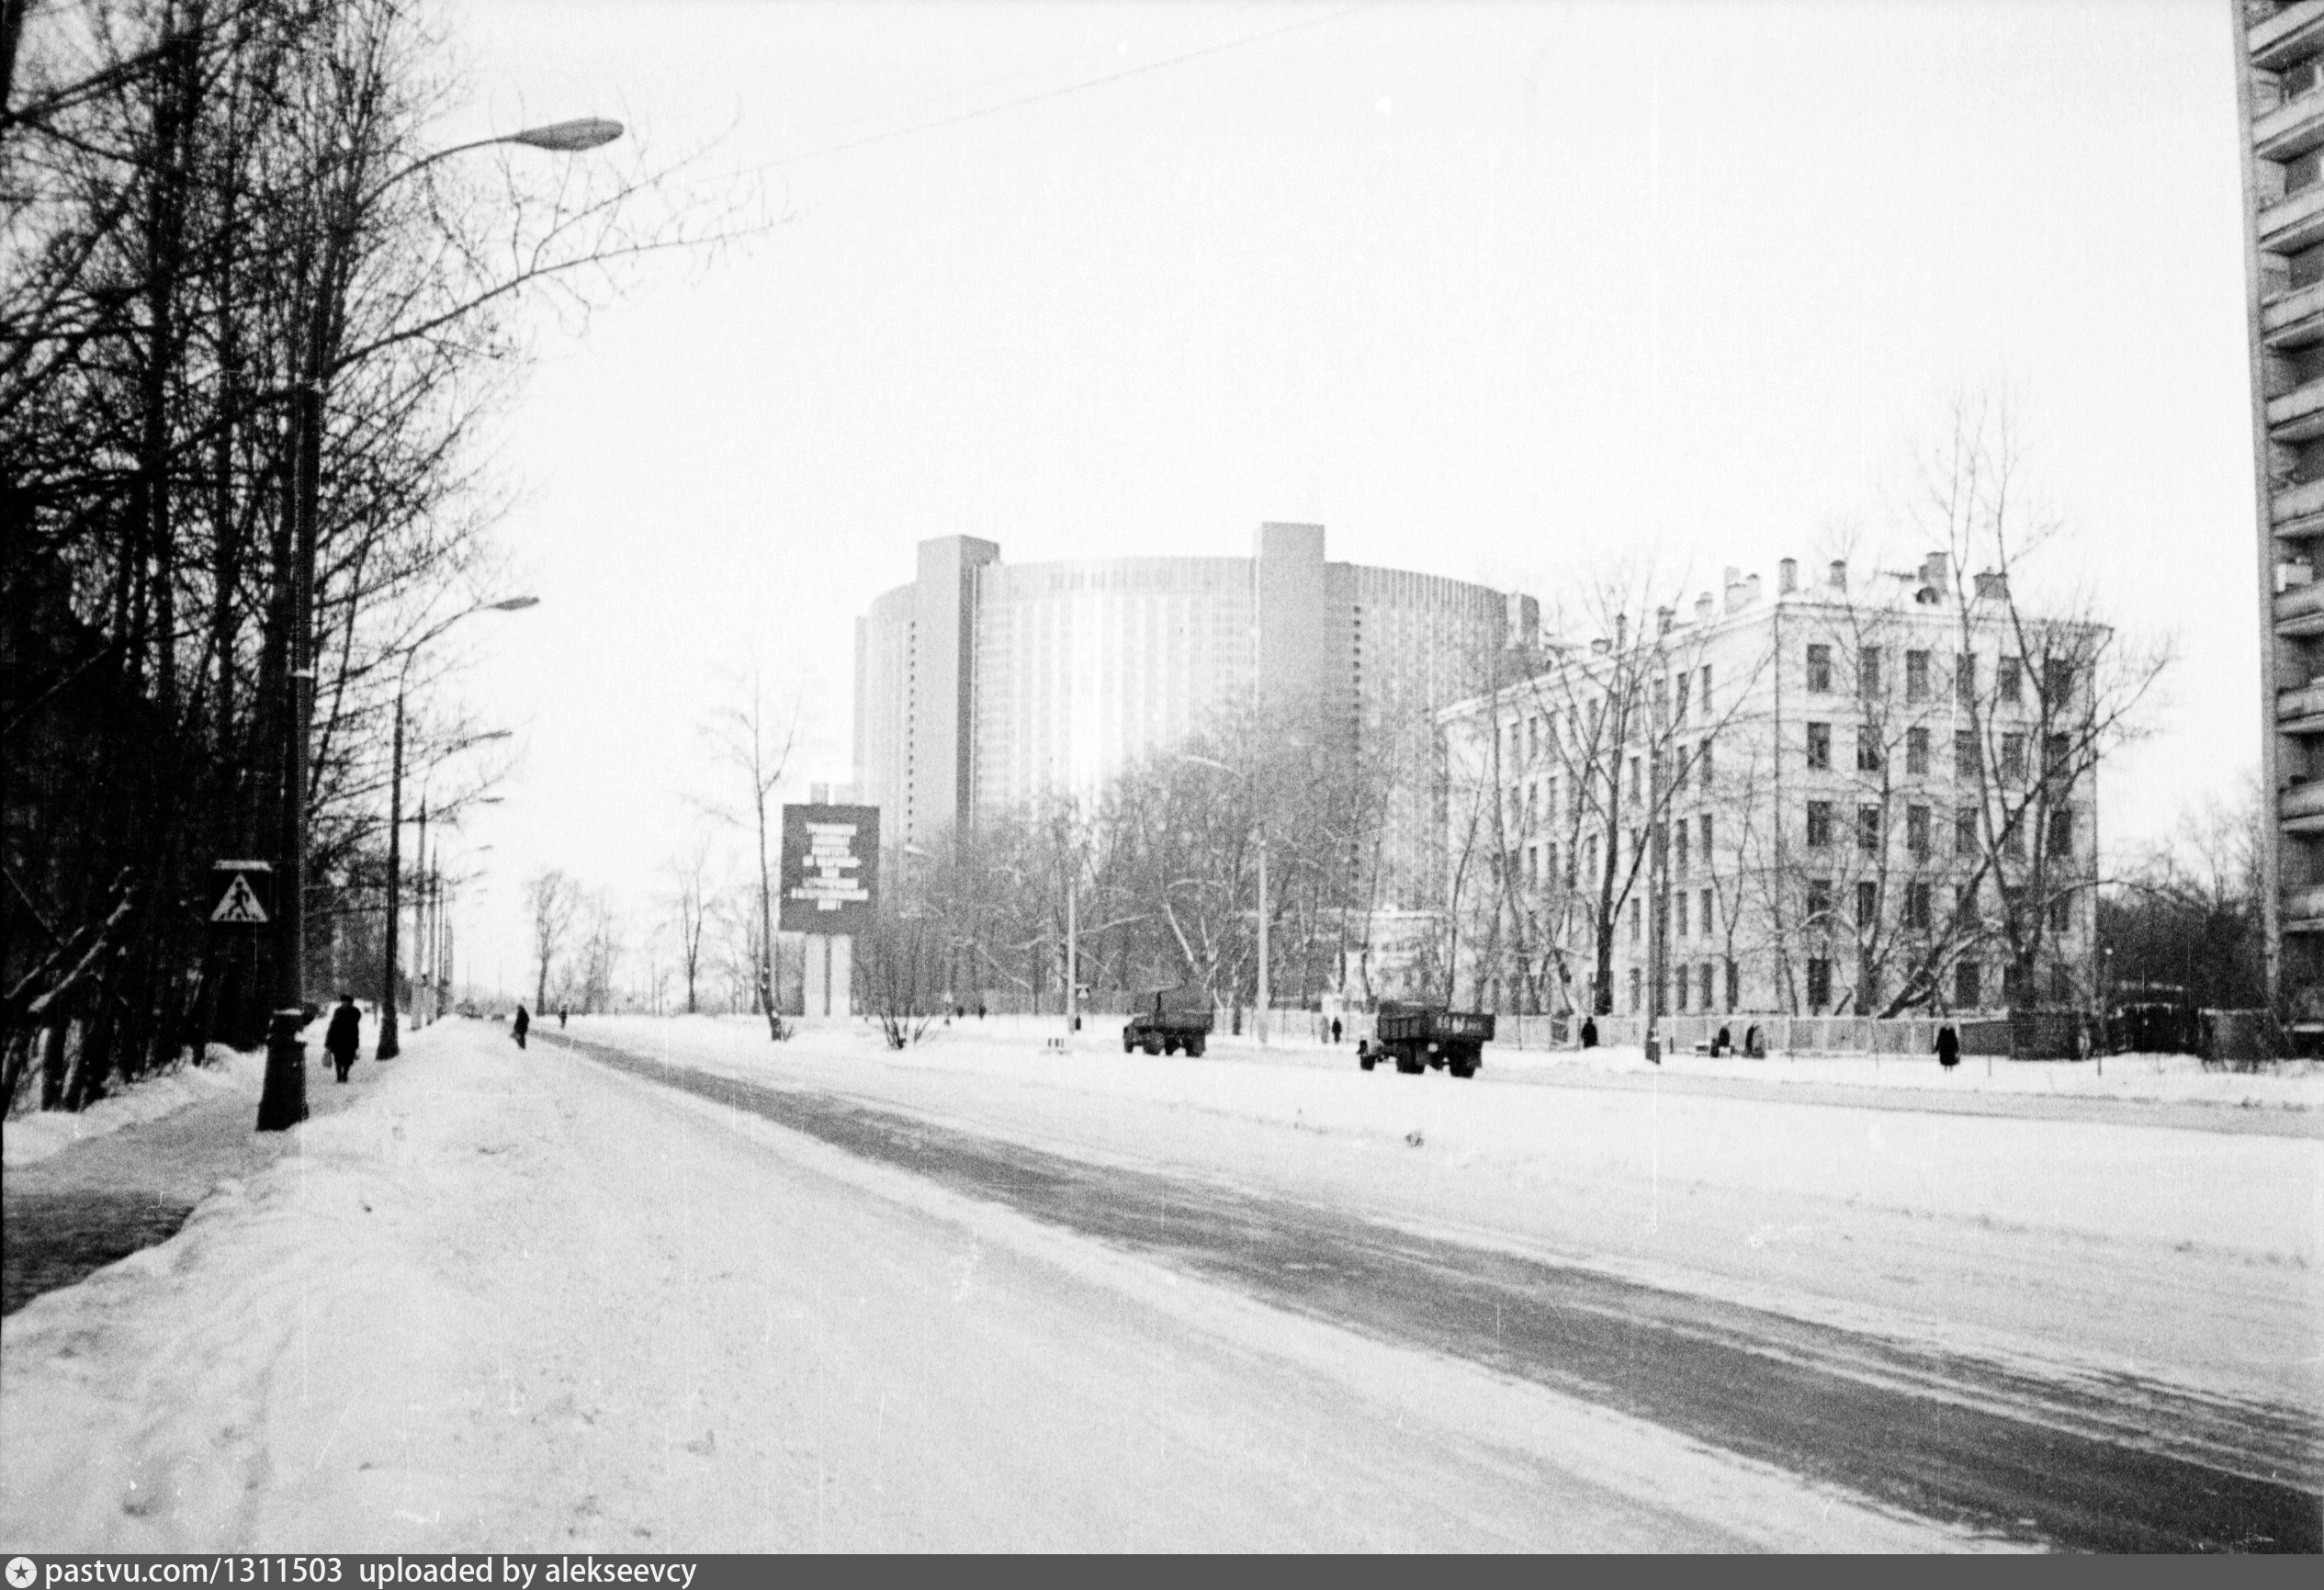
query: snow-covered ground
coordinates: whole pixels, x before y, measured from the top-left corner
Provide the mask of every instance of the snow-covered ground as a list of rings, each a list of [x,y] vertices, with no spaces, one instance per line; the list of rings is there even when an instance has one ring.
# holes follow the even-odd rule
[[[1953,1113],[1943,1095],[2023,1090],[2038,1072],[2097,1077],[2095,1068],[1969,1064],[1945,1078],[1933,1062],[1883,1088],[1927,1088],[1935,1107],[1883,1092],[1877,1109],[1801,1101],[1777,1082],[1741,1097],[1685,1091],[1687,1074],[1722,1066],[1766,1077],[1787,1063],[1684,1060],[1659,1071],[1617,1051],[1585,1058],[1492,1052],[1477,1080],[1359,1072],[1349,1050],[1224,1042],[1201,1059],[1123,1054],[1116,1032],[1093,1023],[1070,1050],[1051,1050],[1040,1026],[956,1024],[898,1054],[860,1023],[827,1025],[775,1046],[761,1023],[738,1019],[576,1018],[572,1032],[744,1077],[840,1092],[1019,1142],[1126,1164],[1188,1170],[1425,1230],[1583,1262],[1661,1286],[1713,1293],[1830,1323],[1975,1350],[2055,1374],[2137,1374],[2227,1396],[2324,1410],[2324,1147],[2309,1113],[2324,1079],[2200,1073],[2115,1059],[2103,1080],[2113,1088],[2168,1087],[2253,1131],[2228,1133],[2139,1123]],[[1869,1060],[1827,1063],[1877,1077]]]
[[[263,1077],[265,1056],[262,1051],[241,1052],[213,1047],[209,1064],[185,1067],[143,1080],[78,1112],[28,1111],[0,1122],[0,1167],[12,1168],[37,1163],[74,1144],[107,1134],[130,1125],[163,1118],[192,1106],[243,1093],[254,1094]]]
[[[500,1029],[454,1021],[415,1035],[393,1066],[361,1066],[346,1107],[301,1127],[296,1154],[203,1203],[178,1236],[0,1321],[0,1539],[23,1551],[1228,1548],[1914,1549],[1965,1541],[1540,1388],[1293,1316],[542,1044],[520,1054]],[[1628,1098],[1271,1068],[1113,1066],[1114,1091],[1059,1085],[1058,1066],[1096,1077],[1100,1057],[957,1043],[893,1060],[845,1032],[767,1053],[703,1022],[636,1026],[719,1065],[821,1075],[977,1113],[1024,1114],[1045,1091],[1063,1121],[1057,1138],[1208,1140],[1219,1157],[1323,1141],[1302,1127],[1314,1099],[1351,1164],[1438,1167],[1449,1208],[1463,1208],[1484,1156],[1510,1156],[1527,1138],[1494,1126],[1492,1099],[1586,1107]],[[1734,1164],[1768,1157],[1763,1139],[1729,1145]],[[1424,1150],[1380,1133],[1425,1129]]]

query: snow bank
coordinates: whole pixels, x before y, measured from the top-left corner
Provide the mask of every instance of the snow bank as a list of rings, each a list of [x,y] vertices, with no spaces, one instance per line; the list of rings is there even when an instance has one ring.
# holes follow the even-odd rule
[[[28,1112],[0,1122],[0,1167],[13,1168],[42,1160],[78,1142],[107,1134],[128,1125],[164,1118],[196,1104],[239,1093],[255,1100],[264,1080],[264,1051],[237,1051],[212,1046],[209,1064],[186,1066],[142,1080],[76,1113],[59,1111]]]

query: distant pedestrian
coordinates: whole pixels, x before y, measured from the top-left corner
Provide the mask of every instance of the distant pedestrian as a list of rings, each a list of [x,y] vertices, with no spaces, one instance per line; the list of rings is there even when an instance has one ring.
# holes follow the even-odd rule
[[[1732,1041],[1730,1028],[1722,1025],[1718,1031],[1711,1046],[1711,1054],[1715,1057],[1728,1054],[1732,1052]]]
[[[1342,1023],[1339,1018],[1334,1017],[1329,1023],[1330,1042],[1335,1045],[1341,1042],[1343,1031]]]
[[[1580,1031],[1580,1045],[1585,1050],[1597,1047],[1599,1041],[1598,1028],[1593,1016],[1586,1016]]]
[[[1957,1066],[1959,1052],[1959,1039],[1954,1027],[1948,1023],[1941,1026],[1935,1041],[1935,1052],[1939,1059],[1941,1067],[1947,1071]]]
[[[981,1021],[985,1020],[987,1014],[987,1006],[980,1001],[976,1012],[977,1019]]]
[[[360,1015],[351,994],[343,993],[340,1004],[333,1012],[326,1034],[325,1048],[339,1083],[344,1084],[360,1045]]]
[[[568,1017],[568,1010],[566,1007],[560,1005],[558,1016],[560,1031],[566,1027]]]
[[[1747,1027],[1744,1042],[1744,1056],[1751,1058],[1765,1058],[1765,1040],[1761,1028],[1754,1023]]]
[[[513,1029],[514,1038],[521,1051],[525,1048],[527,1036],[531,1021],[527,1009],[520,1003],[516,1009]]]

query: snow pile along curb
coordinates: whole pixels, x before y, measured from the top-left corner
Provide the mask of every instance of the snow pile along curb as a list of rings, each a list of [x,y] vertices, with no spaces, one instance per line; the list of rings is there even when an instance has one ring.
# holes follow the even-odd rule
[[[78,1142],[107,1134],[126,1126],[166,1117],[188,1107],[234,1094],[247,1094],[254,1102],[264,1079],[264,1051],[235,1051],[213,1046],[208,1065],[187,1066],[141,1081],[76,1113],[60,1111],[32,1112],[0,1122],[0,1167],[14,1168],[43,1160]]]

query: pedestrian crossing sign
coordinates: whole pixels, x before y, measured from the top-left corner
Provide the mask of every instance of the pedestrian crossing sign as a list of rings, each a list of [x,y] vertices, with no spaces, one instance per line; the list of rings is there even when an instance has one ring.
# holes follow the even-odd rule
[[[211,907],[209,919],[212,925],[230,927],[262,927],[270,924],[273,892],[273,870],[269,863],[246,861],[226,861],[214,863],[211,883]]]

